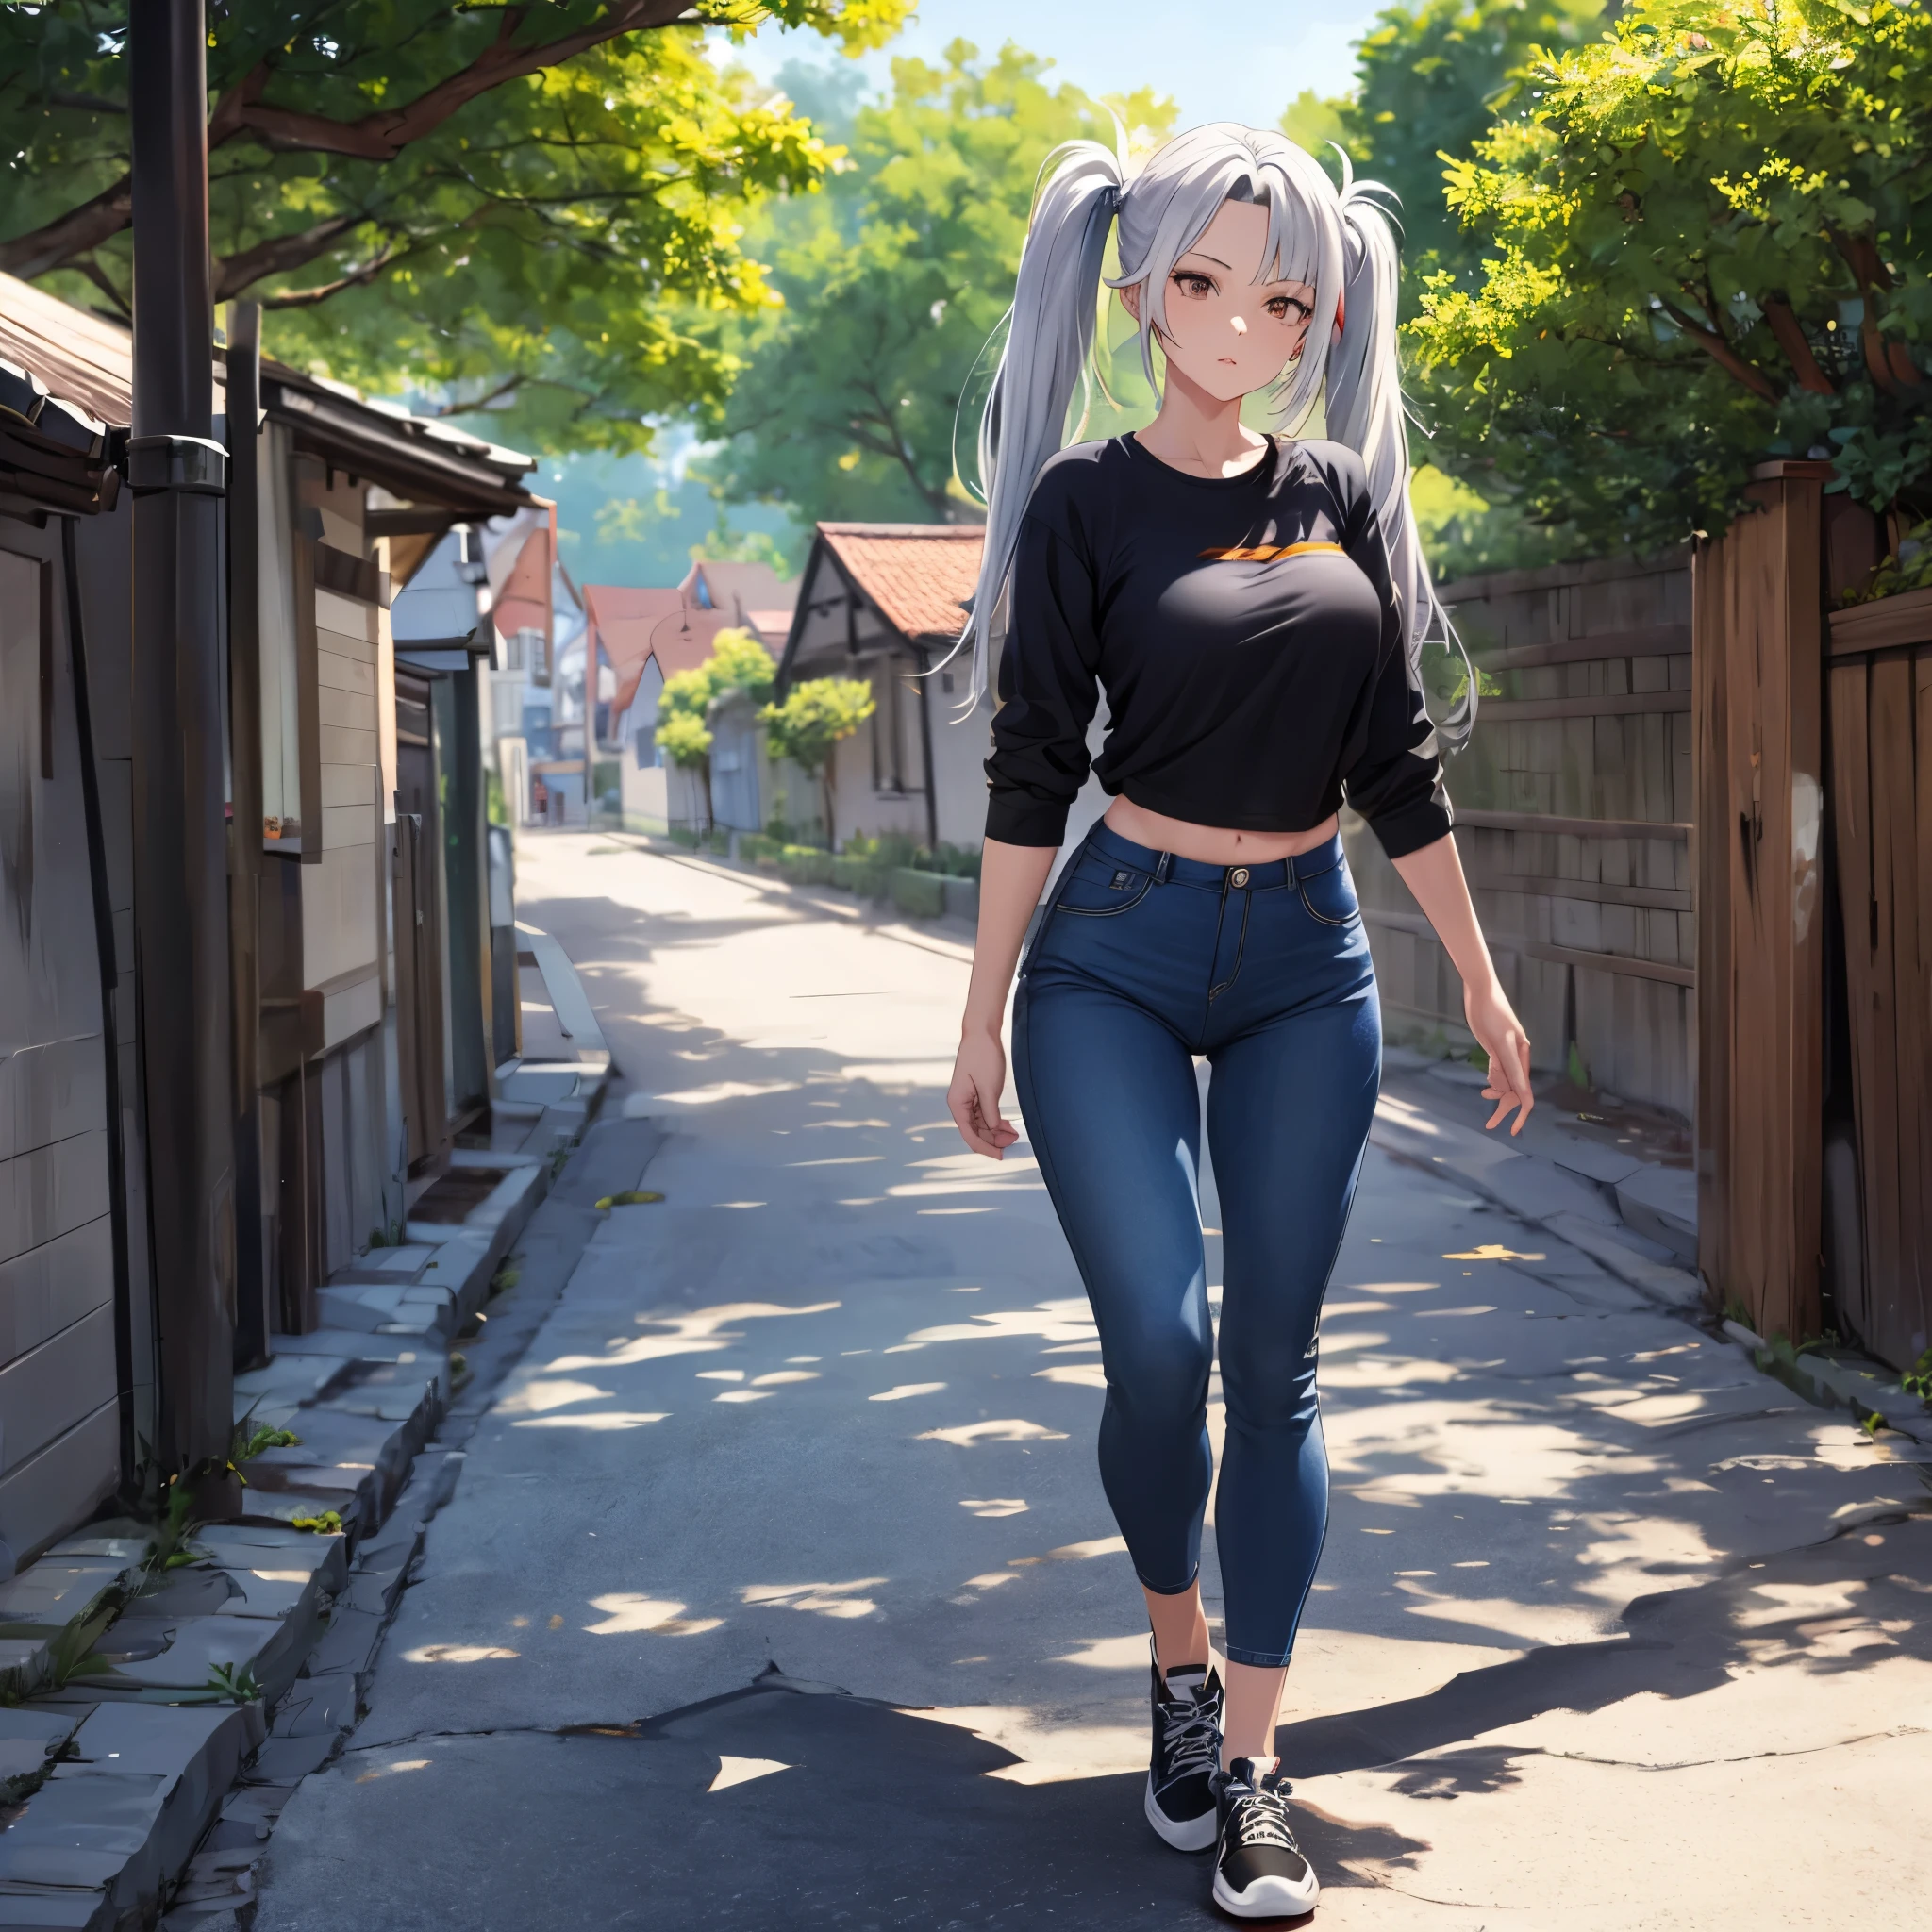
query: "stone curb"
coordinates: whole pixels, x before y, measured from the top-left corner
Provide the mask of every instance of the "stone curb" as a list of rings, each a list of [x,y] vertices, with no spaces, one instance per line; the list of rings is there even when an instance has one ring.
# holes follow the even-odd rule
[[[433,1516],[455,1490],[462,1455],[428,1447],[457,1391],[451,1346],[482,1309],[498,1269],[548,1191],[553,1165],[540,1155],[459,1152],[454,1164],[508,1170],[463,1224],[411,1225],[409,1244],[358,1257],[320,1291],[326,1329],[279,1341],[269,1367],[238,1378],[237,1418],[298,1435],[297,1445],[263,1449],[245,1465],[244,1517],[210,1525],[190,1540],[202,1559],[165,1573],[122,1608],[90,1654],[110,1667],[51,1690],[44,1681],[52,1647],[71,1623],[136,1583],[153,1546],[153,1529],[132,1522],[95,1524],[0,1586],[0,1623],[47,1634],[0,1639],[0,1674],[24,1704],[0,1709],[0,1798],[12,1813],[0,1836],[0,1927],[8,1932],[92,1932],[151,1923],[166,1899],[169,1925],[187,1926],[247,1907],[262,1842],[301,1776],[328,1759],[356,1721],[378,1646]],[[575,1141],[603,1097],[602,1082],[559,1113],[557,1124]],[[258,1687],[258,1696],[237,1703],[209,1690],[216,1666]],[[294,1529],[293,1518],[339,1513],[341,1534]]]
[[[245,1925],[254,1897],[254,1873],[280,1813],[302,1778],[331,1761],[358,1723],[384,1638],[423,1549],[427,1526],[457,1490],[465,1458],[461,1446],[488,1406],[495,1379],[516,1360],[550,1305],[526,1282],[522,1303],[513,1289],[479,1347],[491,1357],[487,1370],[439,1411],[438,1427],[450,1441],[431,1441],[418,1452],[386,1522],[358,1540],[324,1630],[273,1716],[272,1724],[184,1871],[162,1924],[170,1932],[225,1932],[234,1914]],[[531,1252],[550,1249],[553,1301],[603,1218],[572,1198],[588,1188],[597,1194],[635,1184],[664,1137],[650,1122],[608,1123],[578,1142],[572,1160],[542,1193],[540,1222],[535,1198],[513,1232],[527,1235],[525,1271]],[[605,1143],[613,1135],[637,1151],[635,1169],[610,1176]]]

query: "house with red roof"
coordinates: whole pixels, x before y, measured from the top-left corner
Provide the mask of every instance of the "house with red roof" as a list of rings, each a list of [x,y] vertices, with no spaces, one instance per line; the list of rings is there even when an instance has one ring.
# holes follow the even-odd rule
[[[779,691],[806,679],[832,676],[864,679],[873,686],[875,712],[858,733],[839,746],[833,771],[834,844],[858,834],[902,833],[921,843],[977,846],[983,837],[990,697],[962,711],[971,674],[964,654],[946,663],[960,634],[980,563],[984,532],[976,525],[823,523],[818,525],[780,662]]]

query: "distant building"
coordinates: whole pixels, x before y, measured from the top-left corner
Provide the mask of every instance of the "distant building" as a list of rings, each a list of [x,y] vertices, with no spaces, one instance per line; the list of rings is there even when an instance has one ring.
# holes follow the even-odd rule
[[[764,565],[701,561],[674,588],[585,587],[587,656],[592,649],[609,675],[610,695],[597,721],[596,754],[617,765],[622,821],[632,829],[661,832],[674,824],[702,825],[708,818],[703,778],[664,763],[656,743],[658,700],[667,677],[705,663],[721,630],[747,629],[776,658],[783,649],[797,587]],[[752,828],[762,824],[762,787],[756,762],[742,755],[738,741],[743,734],[727,720],[712,759],[712,810],[720,823]]]
[[[780,666],[780,691],[802,680],[826,676],[861,678],[872,684],[875,713],[858,734],[839,746],[833,772],[834,844],[858,834],[902,833],[921,842],[977,846],[983,837],[990,697],[960,714],[971,674],[964,654],[941,670],[958,638],[982,556],[983,531],[974,525],[821,523],[808,558]]]

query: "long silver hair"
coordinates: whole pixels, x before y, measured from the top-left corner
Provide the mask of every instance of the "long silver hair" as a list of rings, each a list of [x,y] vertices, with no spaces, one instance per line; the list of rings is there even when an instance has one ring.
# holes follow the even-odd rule
[[[1149,386],[1159,395],[1152,342],[1166,330],[1166,294],[1173,270],[1229,198],[1263,205],[1269,219],[1261,278],[1304,282],[1316,291],[1304,351],[1271,391],[1278,427],[1294,436],[1322,403],[1327,435],[1362,456],[1404,625],[1413,680],[1421,690],[1421,652],[1431,632],[1458,644],[1435,592],[1408,498],[1409,453],[1395,341],[1399,253],[1374,183],[1355,181],[1344,154],[1340,190],[1314,158],[1281,134],[1215,122],[1174,137],[1133,173],[1124,153],[1086,140],[1066,143],[1047,158],[1024,243],[1004,343],[977,430],[978,471],[987,504],[985,550],[962,644],[972,644],[974,700],[987,689],[989,658],[1028,497],[1041,466],[1062,447],[1076,393],[1089,398],[1107,243],[1117,224],[1120,272],[1107,286],[1140,289],[1139,346]],[[1440,728],[1445,741],[1460,743],[1474,720],[1475,679],[1472,671],[1455,713]]]

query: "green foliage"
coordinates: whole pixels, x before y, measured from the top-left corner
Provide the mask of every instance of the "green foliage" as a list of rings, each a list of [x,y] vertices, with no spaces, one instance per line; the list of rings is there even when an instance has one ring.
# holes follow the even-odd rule
[[[855,735],[877,707],[872,686],[864,680],[832,677],[805,680],[791,687],[781,703],[768,703],[759,713],[771,755],[794,761],[809,776],[825,772],[838,743]]]
[[[709,467],[724,498],[788,502],[808,521],[844,518],[952,522],[974,510],[954,478],[954,426],[974,361],[1009,301],[1038,169],[1055,144],[1079,135],[1112,142],[1114,126],[1107,111],[1072,86],[1048,87],[1045,61],[1010,45],[988,62],[965,41],[951,42],[938,66],[912,58],[894,61],[891,100],[874,107],[837,106],[850,120],[850,161],[815,194],[763,205],[748,238],[786,305],[736,323],[727,335],[746,364],[724,418],[729,441]],[[1117,103],[1129,127],[1165,129],[1173,110],[1146,91]],[[800,94],[826,91],[809,71],[788,79]]]
[[[327,1509],[313,1514],[295,1516],[289,1519],[291,1527],[317,1534],[341,1534],[342,1530],[342,1520],[339,1511]],[[452,1355],[452,1363],[460,1358]]]
[[[730,691],[741,691],[755,703],[762,703],[770,695],[776,671],[769,653],[748,631],[729,627],[716,634],[710,658],[701,666],[674,674],[665,681],[659,699],[656,741],[675,763],[691,770],[707,767],[713,740],[709,721],[714,704]]]
[[[190,1536],[200,1521],[194,1515],[195,1495],[193,1483],[183,1477],[171,1478],[164,1491],[155,1541],[146,1564],[152,1573],[183,1566],[197,1559],[187,1544]]]
[[[211,1666],[206,1690],[238,1704],[259,1701],[264,1693],[251,1664],[238,1665],[231,1663]]]
[[[1868,602],[1932,586],[1932,518],[1917,524],[1901,538],[1896,552],[1885,558],[1865,586],[1840,587],[1840,602],[1846,605]]]
[[[652,413],[720,408],[736,367],[718,324],[773,299],[761,271],[740,245],[744,219],[767,196],[815,185],[835,158],[808,124],[738,70],[719,72],[680,0],[551,0],[541,8],[452,0],[334,0],[325,7],[219,3],[208,9],[209,174],[217,300],[247,294],[265,303],[272,353],[376,392],[425,391],[457,413],[485,409],[496,433],[546,445],[646,446]],[[0,267],[125,315],[129,299],[126,0],[51,0],[0,8]],[[908,12],[906,0],[700,0],[698,18],[746,32],[765,21],[812,29],[858,53],[887,39]]]
[[[236,1425],[232,1434],[229,1458],[230,1466],[239,1473],[242,1465],[253,1459],[266,1449],[299,1445],[301,1439],[290,1430],[266,1426],[252,1427],[250,1424],[251,1413]]]
[[[87,1611],[65,1624],[50,1643],[47,1670],[49,1690],[61,1690],[77,1679],[110,1674],[113,1666],[94,1655],[95,1646],[109,1628],[123,1607],[123,1599],[119,1591],[109,1591]]]
[[[660,694],[656,741],[675,765],[704,773],[708,801],[709,758],[713,739],[710,721],[715,704],[733,691],[741,692],[755,704],[762,705],[772,691],[776,669],[768,652],[750,632],[736,627],[720,630],[713,641],[711,655],[703,665],[667,677]]]
[[[704,679],[701,669],[675,674],[666,681],[659,707],[659,719],[654,740],[674,764],[686,769],[700,769],[708,764],[713,737],[703,712],[690,708],[691,691]],[[689,679],[675,693],[672,687]],[[708,703],[708,690],[704,692],[704,702]]]
[[[1901,1386],[1906,1393],[1918,1397],[1922,1402],[1932,1403],[1932,1349],[1928,1349],[1920,1356],[1913,1369],[1901,1376]]]
[[[1771,455],[1836,454],[1842,486],[1875,507],[1923,499],[1932,477],[1932,437],[1920,369],[1932,323],[1923,210],[1932,198],[1932,13],[1883,0],[1764,0],[1723,15],[1699,0],[1631,0],[1600,42],[1531,63],[1522,107],[1449,166],[1449,200],[1481,248],[1478,279],[1442,268],[1430,280],[1410,334],[1427,375],[1423,400],[1437,427],[1436,459],[1490,495],[1509,495],[1539,521],[1572,525],[1598,548],[1649,548],[1729,524],[1753,462]]]
[[[1349,99],[1323,102],[1306,91],[1283,116],[1283,129],[1306,147],[1307,135],[1339,140],[1349,154],[1357,175],[1382,183],[1398,197],[1405,265],[1404,305],[1413,314],[1424,272],[1475,267],[1474,250],[1445,196],[1444,158],[1468,157],[1497,118],[1523,111],[1521,75],[1540,50],[1574,47],[1599,32],[1606,9],[1603,0],[1416,0],[1416,4],[1385,8],[1357,48],[1355,94]]]

